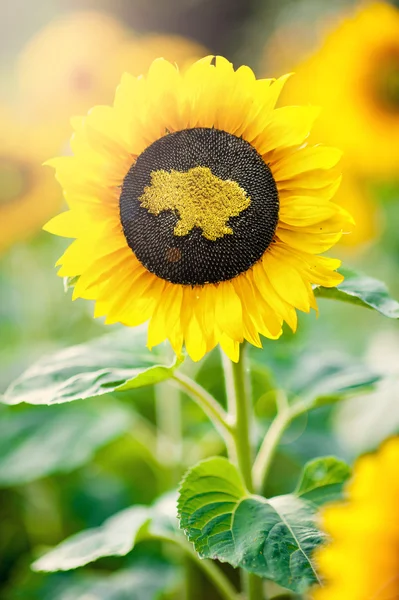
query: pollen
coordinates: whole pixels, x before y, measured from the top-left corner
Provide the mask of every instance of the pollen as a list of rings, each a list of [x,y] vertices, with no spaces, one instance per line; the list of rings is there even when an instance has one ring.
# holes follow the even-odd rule
[[[151,174],[151,185],[146,187],[143,194],[139,199],[142,207],[147,209],[151,214],[158,215],[163,211],[174,210],[180,219],[174,229],[174,236],[187,236],[194,227],[200,228],[204,237],[213,241],[224,236],[233,234],[233,229],[226,224],[231,216],[237,216],[250,205],[250,199],[245,191],[234,181],[221,179],[214,175],[208,167],[199,166],[190,169],[186,172],[158,170]]]

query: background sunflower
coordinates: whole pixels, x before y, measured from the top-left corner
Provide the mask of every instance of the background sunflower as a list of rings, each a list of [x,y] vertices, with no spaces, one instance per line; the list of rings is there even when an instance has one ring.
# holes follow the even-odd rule
[[[287,102],[311,102],[323,107],[322,115],[316,124],[312,134],[318,138],[342,148],[345,158],[344,170],[349,181],[338,193],[337,200],[342,206],[355,206],[355,222],[354,235],[343,239],[347,246],[361,247],[364,242],[374,240],[380,233],[384,219],[378,206],[379,190],[370,191],[370,183],[383,180],[397,181],[397,164],[399,132],[399,107],[396,96],[397,92],[399,11],[387,2],[361,4],[359,7],[331,8],[331,15],[317,15],[315,27],[303,14],[298,27],[293,16],[274,35],[265,47],[264,64],[273,69],[283,65],[287,69],[295,70],[300,77],[290,79],[285,89],[283,100]],[[378,34],[375,29],[375,22],[379,23]]]
[[[4,252],[11,245],[32,235],[42,226],[43,222],[58,211],[62,203],[62,197],[48,173],[41,167],[41,163],[50,149],[54,149],[53,140],[53,133],[41,127],[34,127],[30,124],[24,124],[17,115],[4,108],[0,112],[0,138],[1,142],[0,161],[0,252]]]
[[[331,537],[331,542],[321,549],[316,556],[324,580],[324,587],[315,591],[312,596],[315,600],[326,600],[338,598],[345,600],[363,600],[367,598],[386,599],[394,599],[398,597],[399,560],[398,549],[399,529],[397,523],[396,514],[399,497],[398,461],[399,457],[399,439],[395,438],[388,441],[375,454],[362,457],[355,465],[352,481],[348,487],[346,502],[333,505],[325,509],[322,515],[322,526]]]
[[[163,36],[153,35],[137,37],[132,30],[108,14],[97,11],[77,11],[64,15],[53,21],[29,41],[19,57],[17,71],[19,94],[24,109],[32,119],[42,121],[65,122],[65,140],[68,136],[70,116],[86,113],[99,100],[105,104],[112,103],[115,88],[125,70],[139,76],[160,53],[183,67],[185,62],[202,56],[205,52],[205,48],[180,36]]]
[[[396,177],[398,168],[399,106],[397,87],[399,46],[399,11],[388,3],[382,2],[368,4],[351,12],[347,10],[330,24],[324,23],[324,34],[319,48],[307,55],[301,64],[293,63],[299,59],[292,54],[291,62],[299,76],[287,83],[286,98],[300,102],[308,101],[323,107],[323,115],[317,124],[313,134],[342,148],[353,167],[367,176]]]

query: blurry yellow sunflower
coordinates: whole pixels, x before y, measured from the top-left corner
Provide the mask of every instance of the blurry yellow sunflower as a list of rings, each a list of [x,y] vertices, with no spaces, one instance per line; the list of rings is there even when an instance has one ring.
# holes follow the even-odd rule
[[[332,540],[329,544],[319,550],[316,557],[321,573],[325,580],[325,586],[315,590],[312,595],[312,600],[399,600],[399,522],[398,517],[399,495],[399,438],[387,441],[376,454],[363,457],[356,463],[352,481],[347,491],[348,497],[346,502],[338,503],[324,509],[322,516],[322,524]]]
[[[67,13],[51,22],[34,36],[21,53],[17,71],[21,96],[30,113],[37,118],[69,118],[71,114],[78,114],[89,109],[99,98],[105,102],[111,101],[113,92],[121,74],[108,67],[120,44],[128,35],[127,31],[114,19],[104,13],[93,11]]]
[[[309,102],[322,106],[323,113],[314,131],[317,138],[340,147],[353,167],[367,176],[397,176],[399,165],[399,11],[389,3],[380,2],[364,4],[354,15],[345,14],[340,23],[326,35],[321,48],[299,65],[297,54],[292,56],[292,66],[297,74],[287,85],[284,101]]]
[[[383,228],[383,216],[380,208],[374,200],[366,181],[347,168],[344,175],[341,185],[335,197],[335,202],[345,208],[352,216],[354,220],[354,224],[349,235],[343,235],[339,243],[352,251],[369,243],[376,240]]]
[[[69,131],[69,119],[72,114],[81,114],[86,112],[97,102],[108,104],[112,102],[115,89],[124,71],[139,75],[147,70],[152,60],[159,56],[182,65],[188,60],[192,61],[204,55],[204,50],[201,46],[182,37],[149,35],[137,38],[116,20],[105,13],[93,11],[79,11],[67,14],[55,20],[37,34],[27,45],[19,58],[18,75],[20,94],[26,110],[33,118],[45,120],[57,120],[62,119]]]
[[[61,202],[61,195],[54,184],[53,180],[42,166],[43,156],[53,146],[47,141],[52,136],[47,132],[29,127],[4,108],[0,112],[0,254],[15,242],[24,239],[36,231],[40,230],[46,221],[60,210]]]
[[[134,76],[138,76],[147,72],[151,64],[156,58],[161,57],[172,63],[176,63],[181,70],[206,54],[207,50],[203,46],[196,42],[178,35],[147,34],[139,37],[133,37],[120,45],[115,62],[119,76],[118,81],[124,72],[128,72]]]
[[[318,110],[311,107],[274,107],[286,78],[258,80],[247,66],[236,70],[222,57],[206,57],[183,72],[161,58],[153,62],[146,77],[123,76],[112,108],[101,106],[92,109],[86,118],[74,119],[73,156],[51,160],[71,210],[50,221],[45,229],[58,235],[77,238],[59,260],[59,276],[79,277],[73,296],[96,300],[95,316],[105,315],[107,323],[121,322],[132,327],[149,320],[148,345],[152,347],[167,338],[178,355],[184,342],[189,355],[197,361],[218,343],[233,360],[238,360],[240,343],[245,339],[260,347],[259,333],[272,339],[280,337],[283,319],[295,330],[297,321],[295,308],[307,312],[316,306],[311,284],[336,285],[343,277],[335,271],[341,261],[318,256],[337,242],[351,219],[346,212],[330,201],[340,181],[339,165],[341,153],[334,148],[306,145],[305,141]]]

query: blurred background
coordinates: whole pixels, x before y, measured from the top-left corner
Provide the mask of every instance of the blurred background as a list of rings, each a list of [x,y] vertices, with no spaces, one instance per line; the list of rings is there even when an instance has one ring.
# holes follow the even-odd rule
[[[399,9],[391,2],[285,0],[1,0],[0,15],[0,392],[38,357],[68,345],[83,342],[112,329],[93,319],[90,302],[72,302],[53,266],[67,243],[41,231],[43,224],[63,208],[63,198],[50,169],[41,165],[48,157],[69,153],[70,117],[86,113],[92,105],[110,103],[122,72],[144,73],[153,59],[162,56],[182,68],[208,53],[224,55],[236,65],[249,64],[258,77],[276,77],[294,71],[280,100],[284,104],[315,104],[323,108],[311,140],[337,146],[344,151],[343,182],[335,200],[353,213],[357,225],[332,252],[349,264],[387,282],[394,297],[399,295]],[[165,406],[173,393],[162,388],[57,407],[0,407],[0,598],[6,600],[132,599],[132,588],[140,600],[156,598],[213,598],[199,575],[192,590],[183,590],[181,557],[146,543],[126,558],[101,560],[88,570],[49,576],[30,572],[30,562],[44,550],[80,529],[97,525],[118,510],[135,503],[148,503],[161,493],[176,486],[185,468],[202,458],[222,451],[221,443],[200,412],[186,400],[181,403],[181,416],[175,413],[174,426],[159,437]],[[306,419],[295,422],[280,446],[271,494],[290,491],[303,464],[316,455],[333,453],[350,461],[399,429],[397,393],[399,338],[398,325],[366,310],[320,301],[320,317],[302,317],[296,337],[285,334],[279,342],[269,342],[252,356],[271,370],[267,381],[254,375],[254,407],[265,428],[274,412],[274,389],[284,387],[295,394],[306,373],[309,385],[330,365],[360,363],[382,375],[382,382],[373,393],[352,399],[335,408],[321,408]],[[217,351],[201,363],[199,380],[224,401]],[[74,447],[74,459],[67,460],[66,449]],[[300,354],[304,358],[299,368],[293,359]]]

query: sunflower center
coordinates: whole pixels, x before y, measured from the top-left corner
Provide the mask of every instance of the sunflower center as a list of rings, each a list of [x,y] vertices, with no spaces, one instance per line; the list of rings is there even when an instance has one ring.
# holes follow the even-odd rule
[[[399,52],[396,50],[389,53],[380,62],[378,70],[375,77],[375,94],[379,105],[383,105],[385,109],[394,112],[399,112]]]
[[[140,155],[125,177],[120,198],[120,213],[123,230],[128,244],[138,259],[150,272],[173,283],[188,285],[200,285],[232,279],[253,266],[261,257],[272,241],[277,227],[279,205],[277,189],[270,169],[253,146],[244,140],[224,131],[208,128],[193,128],[169,134],[157,140]]]
[[[24,169],[21,165],[6,158],[0,158],[0,205],[9,203],[20,197],[24,193],[26,186],[26,174]]]
[[[89,70],[84,68],[85,67],[81,67],[75,69],[71,74],[70,80],[72,89],[79,92],[85,92],[91,89],[93,82],[92,75]]]

